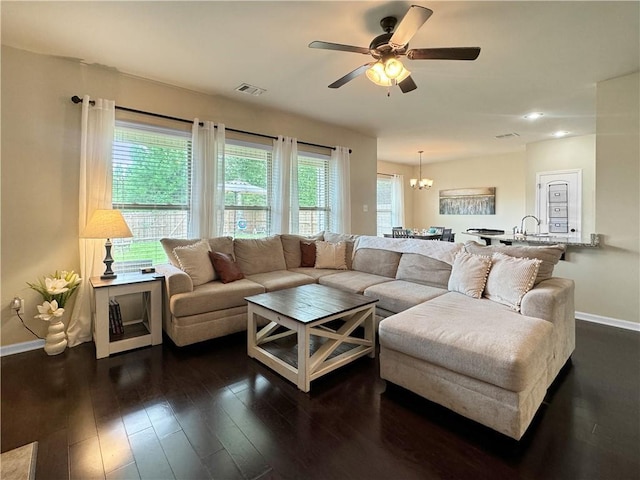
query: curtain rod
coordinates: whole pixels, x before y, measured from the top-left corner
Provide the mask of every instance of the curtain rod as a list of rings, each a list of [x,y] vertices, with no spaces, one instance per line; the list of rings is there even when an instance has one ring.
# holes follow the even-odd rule
[[[377,172],[377,175],[383,176],[394,177],[398,174],[390,174]]]
[[[115,105],[115,109],[154,117],[185,123],[193,124],[193,121],[191,120],[140,110],[122,106]],[[246,134],[275,140],[279,137],[236,129],[225,127],[226,130],[237,133]],[[334,150],[337,148],[333,147],[301,141],[297,141],[297,143],[309,146]],[[83,99],[75,95],[70,99],[74,104],[83,103]],[[95,105],[95,101],[90,100],[90,105]],[[199,122],[200,126],[204,126],[202,122]],[[351,148],[348,153],[352,153]]]

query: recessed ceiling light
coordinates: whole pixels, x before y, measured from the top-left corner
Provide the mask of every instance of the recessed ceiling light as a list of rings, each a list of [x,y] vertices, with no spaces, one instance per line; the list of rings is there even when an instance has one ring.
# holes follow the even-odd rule
[[[558,137],[563,137],[569,134],[571,132],[565,131],[557,131],[552,134],[555,137],[560,138]]]
[[[523,118],[530,120],[535,120],[545,115],[541,112],[532,112],[532,113],[525,114]]]

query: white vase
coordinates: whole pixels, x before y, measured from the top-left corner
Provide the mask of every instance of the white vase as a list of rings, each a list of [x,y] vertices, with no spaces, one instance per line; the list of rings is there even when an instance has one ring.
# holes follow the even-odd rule
[[[67,343],[67,338],[64,323],[58,319],[52,320],[48,328],[48,332],[45,341],[44,351],[49,355],[56,355],[61,353],[66,349]]]

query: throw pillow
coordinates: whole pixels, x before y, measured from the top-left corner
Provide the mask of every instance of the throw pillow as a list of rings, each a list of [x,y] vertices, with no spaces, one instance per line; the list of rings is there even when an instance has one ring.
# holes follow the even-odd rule
[[[174,247],[173,253],[178,262],[178,267],[190,276],[195,287],[211,281],[214,279],[214,270],[208,256],[209,248],[208,240],[202,240],[192,245]]]
[[[514,257],[517,257],[542,260],[535,280],[535,284],[552,277],[553,273],[554,267],[559,261],[565,251],[565,246],[561,245],[536,246],[526,245],[495,245],[485,246],[473,241],[469,241],[465,243],[465,250],[470,253],[484,255],[491,255],[494,253],[500,253]]]
[[[346,257],[346,242],[341,242],[333,243],[322,241],[316,241],[316,255],[315,268],[336,269],[347,270]]]
[[[483,293],[492,264],[492,259],[488,256],[476,255],[461,251],[455,257],[448,283],[448,290],[461,293],[474,298],[481,298]]]
[[[494,253],[492,256],[492,265],[487,280],[485,288],[485,296],[491,300],[506,305],[519,312],[522,300],[525,294],[533,287],[542,260],[534,259],[512,257],[501,253]]]
[[[173,253],[174,248],[178,247],[182,247],[192,245],[198,243],[201,239],[186,239],[166,238],[162,238],[160,241],[166,255],[170,263],[174,266],[180,268],[178,260]]]
[[[316,246],[315,242],[310,242],[300,241],[301,261],[301,267],[314,267],[316,262]]]
[[[344,242],[346,245],[346,261],[347,269],[352,270],[352,265],[355,242],[359,235],[346,234],[342,234],[329,232],[324,232],[324,236],[323,240],[329,242],[333,243]]]
[[[245,278],[243,274],[231,254],[219,252],[210,252],[209,253],[210,260],[213,267],[219,276],[221,281],[226,284],[238,280]]]

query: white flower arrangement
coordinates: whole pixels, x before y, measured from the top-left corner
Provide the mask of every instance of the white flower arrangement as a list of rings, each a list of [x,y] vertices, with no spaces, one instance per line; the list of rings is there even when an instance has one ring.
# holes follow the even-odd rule
[[[45,321],[49,321],[62,316],[64,312],[64,306],[79,286],[82,280],[74,271],[56,271],[54,275],[40,279],[37,283],[31,283],[27,282],[28,286],[42,295],[44,301],[42,305],[37,306],[39,313],[35,318],[39,318]]]

